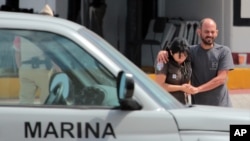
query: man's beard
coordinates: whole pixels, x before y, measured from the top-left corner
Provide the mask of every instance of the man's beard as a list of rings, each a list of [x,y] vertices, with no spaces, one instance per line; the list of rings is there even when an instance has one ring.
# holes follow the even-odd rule
[[[204,37],[206,38],[201,38],[202,42],[206,45],[213,45],[214,43],[214,38],[210,37]]]

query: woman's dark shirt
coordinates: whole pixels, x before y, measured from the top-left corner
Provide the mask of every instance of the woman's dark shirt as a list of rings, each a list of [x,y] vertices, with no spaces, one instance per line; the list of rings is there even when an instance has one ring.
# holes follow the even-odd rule
[[[172,60],[168,60],[170,61],[165,64],[162,64],[158,63],[156,67],[156,74],[166,74],[166,78],[165,83],[176,85],[181,85],[185,83],[189,83],[189,82],[191,78],[192,69],[191,68],[191,64],[190,62],[186,62],[181,65]],[[170,92],[175,98],[181,102],[181,103],[186,104],[186,99],[185,95],[183,91],[176,91],[174,92]]]

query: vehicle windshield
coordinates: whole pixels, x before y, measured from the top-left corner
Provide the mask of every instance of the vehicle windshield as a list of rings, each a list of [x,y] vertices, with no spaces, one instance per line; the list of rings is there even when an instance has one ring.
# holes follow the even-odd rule
[[[106,54],[119,65],[119,67],[123,69],[125,72],[130,73],[132,74],[134,79],[138,85],[139,85],[148,93],[150,97],[157,101],[163,107],[167,109],[183,108],[184,106],[171,95],[167,92],[161,87],[150,79],[148,75],[145,73],[143,71],[130,61],[113,47],[104,40],[95,36],[87,31],[83,29],[79,30],[79,32],[82,36],[93,43],[101,49]]]
[[[91,48],[85,43],[77,43],[73,39],[53,33],[33,30],[22,30],[0,29],[1,35],[0,34],[1,43],[1,51],[0,55],[1,59],[0,65],[1,69],[0,76],[1,82],[8,86],[6,88],[2,88],[1,93],[2,94],[1,101],[6,101],[3,99],[7,99],[7,103],[12,99],[11,101],[28,103],[32,101],[32,97],[26,98],[26,95],[31,87],[27,80],[32,81],[33,83],[45,83],[48,85],[50,79],[45,79],[45,77],[51,77],[53,74],[62,72],[67,74],[70,79],[71,88],[70,90],[74,98],[74,105],[83,105],[100,104],[108,106],[119,106],[119,103],[116,92],[116,74],[108,66],[117,66],[127,73],[131,73],[135,79],[135,83],[139,85],[143,89],[156,101],[163,107],[169,109],[183,107],[182,105],[164,90],[151,80],[148,76],[111,46],[105,41],[91,32],[83,28],[79,32],[82,38],[98,48],[105,54],[105,56],[114,62],[114,64],[103,64],[103,58],[93,56],[87,48]],[[36,91],[34,88],[38,86],[32,86],[32,91],[36,92],[36,96],[32,96],[35,100],[37,96],[41,96],[40,100],[35,101],[39,104],[46,103],[46,96],[52,92]],[[43,69],[49,72],[45,75],[39,71],[38,75],[35,75],[39,69]],[[5,83],[9,81],[11,77],[15,80],[11,80],[11,84]],[[89,96],[90,93],[94,93],[97,95],[93,96]],[[36,80],[43,80],[43,82],[39,82]],[[88,99],[93,99],[94,96],[95,100],[92,101]],[[22,100],[25,96],[26,99]]]

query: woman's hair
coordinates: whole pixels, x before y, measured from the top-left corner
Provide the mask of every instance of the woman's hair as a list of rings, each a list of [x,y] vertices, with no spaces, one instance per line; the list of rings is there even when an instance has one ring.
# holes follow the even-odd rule
[[[174,60],[173,56],[170,53],[171,50],[172,54],[179,53],[183,53],[187,55],[187,60],[186,58],[185,62],[190,61],[190,55],[189,44],[185,38],[181,38],[177,37],[179,38],[174,38],[169,47],[166,48],[167,52],[168,50],[169,58],[170,60]]]

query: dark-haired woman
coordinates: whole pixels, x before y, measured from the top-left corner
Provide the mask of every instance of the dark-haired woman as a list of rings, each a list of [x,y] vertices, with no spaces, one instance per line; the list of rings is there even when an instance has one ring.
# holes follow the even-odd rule
[[[163,62],[156,62],[155,70],[156,76],[155,81],[160,85],[166,90],[171,93],[174,97],[182,103],[187,105],[187,97],[186,93],[189,93],[189,88],[192,86],[188,83],[190,83],[191,75],[192,72],[190,59],[189,52],[189,45],[185,38],[175,38],[167,49],[169,56],[169,60],[168,62],[164,64]]]

